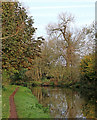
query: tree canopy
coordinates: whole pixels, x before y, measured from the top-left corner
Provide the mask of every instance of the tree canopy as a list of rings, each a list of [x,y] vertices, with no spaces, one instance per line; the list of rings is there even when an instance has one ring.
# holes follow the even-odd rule
[[[36,29],[34,26],[33,28],[34,20],[32,19],[33,18],[28,16],[25,8],[21,6],[22,5],[18,2],[2,2],[2,11],[3,9],[2,16],[2,45],[3,43],[2,49],[3,53],[2,60],[3,61],[2,64],[3,69],[7,69],[9,71],[16,71],[21,69],[22,68],[26,68],[30,69],[31,68],[33,64],[33,60],[35,56],[39,56],[41,51],[40,46],[42,42],[41,39],[42,41],[41,37],[40,37],[35,40],[34,36]]]

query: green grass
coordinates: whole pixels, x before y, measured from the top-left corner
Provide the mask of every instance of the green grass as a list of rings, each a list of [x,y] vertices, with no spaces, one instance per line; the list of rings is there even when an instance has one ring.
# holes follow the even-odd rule
[[[41,104],[39,104],[36,98],[31,92],[31,90],[25,87],[20,87],[18,90],[18,91],[15,96],[15,101],[17,112],[19,118],[49,118],[50,117],[48,108],[44,108]]]
[[[50,117],[49,113],[49,109],[44,107],[40,104],[39,104],[37,99],[31,92],[31,90],[25,87],[20,86],[20,87],[15,95],[15,101],[17,112],[19,118],[48,118]],[[6,85],[8,86],[4,86],[2,90],[2,118],[9,118],[10,113],[9,98],[9,97],[13,92],[17,86],[15,85]]]
[[[9,110],[10,112],[9,108],[10,110],[9,105],[9,97],[13,92],[17,86],[12,85],[14,86],[8,85],[7,86],[3,86],[2,91],[2,118],[9,118],[10,113]]]

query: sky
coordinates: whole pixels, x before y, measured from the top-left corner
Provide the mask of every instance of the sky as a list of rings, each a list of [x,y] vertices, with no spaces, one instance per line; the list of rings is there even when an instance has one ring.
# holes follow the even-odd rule
[[[64,12],[71,13],[75,18],[75,26],[80,27],[82,27],[86,25],[90,25],[95,19],[95,4],[96,0],[19,0],[19,1],[22,5],[23,6],[26,8],[29,16],[33,16],[34,22],[34,27],[38,28],[37,29],[36,36],[42,36],[46,37],[47,33],[46,32],[46,26],[50,23],[57,23],[58,19],[58,15],[61,13],[66,13]]]

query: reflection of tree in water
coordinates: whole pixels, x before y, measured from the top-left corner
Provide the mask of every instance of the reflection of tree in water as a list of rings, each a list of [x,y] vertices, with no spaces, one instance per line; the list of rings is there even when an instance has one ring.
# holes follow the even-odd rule
[[[81,97],[84,97],[85,103],[82,108],[83,114],[85,116],[88,118],[94,118],[95,116],[95,90],[93,90],[86,88],[88,89],[84,89],[80,91],[81,95]]]
[[[84,103],[83,110],[82,108],[84,116],[86,116],[88,118],[94,118],[96,113],[95,112],[95,105],[94,105],[90,103],[86,103],[85,105]]]
[[[29,88],[31,89],[33,94],[37,97],[39,102],[42,102],[45,97],[49,97],[48,94],[49,93],[47,89],[46,88],[38,87],[32,87],[34,88]]]
[[[78,94],[75,92],[71,90],[67,89],[65,92],[67,103],[68,104],[67,113],[66,117],[76,118],[79,117],[83,117],[83,115],[81,109],[81,104],[83,104],[83,100],[80,98],[79,94]]]
[[[42,90],[41,87],[33,87],[33,89],[31,89],[33,94],[37,97],[39,101],[41,101],[43,96]]]
[[[32,90],[32,92],[38,99],[40,103],[44,106],[49,106],[50,108],[50,112],[52,117],[59,118],[77,118],[85,116],[84,117],[86,116],[85,112],[87,112],[87,109],[85,109],[85,102],[83,98],[81,98],[79,94],[75,92],[70,89],[57,88],[43,87],[34,87]],[[92,110],[93,112],[93,109]]]

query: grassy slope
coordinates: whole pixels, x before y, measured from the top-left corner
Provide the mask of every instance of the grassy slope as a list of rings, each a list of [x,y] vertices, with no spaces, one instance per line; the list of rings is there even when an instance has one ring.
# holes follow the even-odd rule
[[[7,86],[5,86],[2,90],[2,118],[9,118],[10,113],[9,110],[10,109],[9,106],[9,97],[13,92],[17,86],[13,86],[9,85]]]
[[[25,87],[20,87],[18,91],[15,96],[15,102],[18,115],[19,118],[49,118],[50,116],[48,112],[48,109],[47,108],[43,108],[41,104],[39,104],[35,96],[33,95],[32,94],[30,90],[31,89],[29,89]],[[17,86],[15,85],[7,85],[9,86],[5,86],[2,90],[2,118],[9,118],[10,113],[9,108],[9,97],[13,92]]]
[[[25,87],[20,87],[18,90],[18,91],[15,96],[15,102],[18,115],[19,118],[49,118],[50,116],[48,112],[48,109],[41,106],[43,105],[39,104],[35,96],[33,94],[32,96],[31,90]]]

